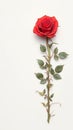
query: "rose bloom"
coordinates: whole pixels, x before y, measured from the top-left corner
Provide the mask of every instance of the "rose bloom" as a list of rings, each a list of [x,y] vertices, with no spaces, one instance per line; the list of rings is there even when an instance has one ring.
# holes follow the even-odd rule
[[[53,38],[55,35],[57,31],[58,27],[58,23],[57,19],[53,16],[54,17],[46,16],[46,15],[38,19],[34,27],[33,32],[38,35],[38,36],[43,37]]]

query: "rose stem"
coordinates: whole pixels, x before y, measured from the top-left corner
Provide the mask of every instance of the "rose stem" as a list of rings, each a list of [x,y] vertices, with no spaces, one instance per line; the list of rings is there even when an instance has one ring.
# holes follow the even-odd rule
[[[48,111],[47,109],[48,115],[48,120],[47,120],[49,124],[50,120],[50,99],[49,101],[50,93],[50,83],[49,70],[50,72],[49,68],[49,66],[47,71],[48,81],[47,90],[48,102]],[[50,50],[48,42],[48,40],[50,39],[46,38],[46,43],[48,54],[48,62],[50,67],[50,58],[51,60],[50,55]]]

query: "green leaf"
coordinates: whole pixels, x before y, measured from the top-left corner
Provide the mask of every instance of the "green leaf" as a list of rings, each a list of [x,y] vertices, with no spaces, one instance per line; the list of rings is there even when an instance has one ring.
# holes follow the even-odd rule
[[[57,46],[54,50],[54,51],[55,56],[58,52],[58,50]]]
[[[54,97],[54,93],[50,95],[52,96],[49,97],[49,99],[51,102],[53,97]]]
[[[44,65],[44,62],[41,60],[39,59],[37,60],[40,67]]]
[[[53,43],[49,44],[49,48],[51,48],[53,44],[57,44],[58,43],[52,42]]]
[[[54,69],[52,68],[51,67],[50,72],[53,76],[54,74]]]
[[[48,66],[47,62],[45,65],[39,67],[42,69],[46,69]]]
[[[54,79],[59,80],[61,79],[61,76],[58,74],[54,74],[53,77],[54,75]]]
[[[45,107],[49,106],[48,105],[48,103],[46,103],[46,104],[42,102],[42,105]]]
[[[43,74],[41,73],[35,73],[36,77],[40,80],[43,79]]]
[[[54,58],[57,62],[59,58],[57,55],[54,55]]]
[[[46,79],[42,79],[40,82],[40,84],[45,84],[46,83]]]
[[[53,98],[54,96],[54,94],[55,93],[51,94],[50,98]]]
[[[59,43],[53,42],[51,43],[53,44],[57,44]]]
[[[62,59],[63,59],[67,58],[68,54],[65,52],[60,52],[59,54],[59,58]]]
[[[50,98],[49,99],[52,103],[52,99]]]
[[[44,96],[44,95],[46,92],[45,88],[42,92],[36,91],[38,92],[40,96]]]
[[[45,69],[47,68],[45,64],[44,66],[40,66],[40,68],[44,70]]]
[[[46,87],[49,88],[50,86],[50,88],[54,85],[50,83],[48,86],[48,83]]]
[[[59,73],[63,70],[63,66],[65,65],[59,65],[57,66],[56,66],[55,70],[58,74]]]
[[[44,45],[40,45],[40,48],[41,52],[46,52],[46,47]]]

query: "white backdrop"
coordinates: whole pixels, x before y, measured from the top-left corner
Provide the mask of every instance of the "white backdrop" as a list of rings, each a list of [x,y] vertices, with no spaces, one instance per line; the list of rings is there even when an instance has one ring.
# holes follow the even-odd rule
[[[73,14],[72,16],[73,9],[73,5],[72,0],[17,0],[0,0],[0,130],[34,130],[59,130],[57,129],[62,130],[67,129],[65,130],[73,129],[73,100],[72,102],[73,96]],[[41,87],[38,81],[33,74],[39,70],[36,60],[36,59],[42,56],[39,49],[40,43],[43,43],[43,40],[34,35],[32,31],[35,23],[38,17],[45,15],[45,14],[51,16],[56,16],[59,22],[60,27],[59,27],[58,31],[57,36],[54,40],[60,44],[58,46],[60,50],[62,50],[66,51],[70,54],[68,59],[64,61],[65,67],[64,66],[64,71],[62,73],[62,80],[57,82],[55,80],[54,83],[55,84],[53,89],[55,93],[55,99],[53,99],[57,102],[59,102],[62,104],[61,109],[58,105],[53,106],[54,113],[57,114],[51,120],[50,124],[47,123],[47,117],[45,109],[43,108],[41,104],[42,98],[37,94],[34,92],[37,90]]]

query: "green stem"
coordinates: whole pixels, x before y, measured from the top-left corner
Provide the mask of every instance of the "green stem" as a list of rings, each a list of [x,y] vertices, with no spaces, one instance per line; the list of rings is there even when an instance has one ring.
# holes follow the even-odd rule
[[[48,115],[48,124],[50,121],[50,102],[49,98],[50,96],[50,77],[49,73],[50,69],[49,66],[47,71],[48,81],[47,89],[48,101],[48,111],[47,109]],[[48,63],[50,66],[50,50],[48,42],[48,38],[46,38],[46,43],[48,54]]]

